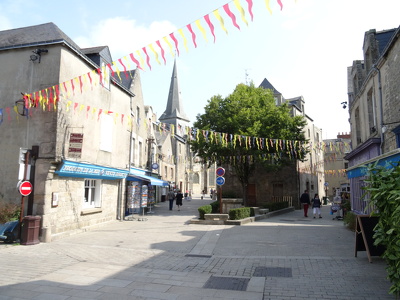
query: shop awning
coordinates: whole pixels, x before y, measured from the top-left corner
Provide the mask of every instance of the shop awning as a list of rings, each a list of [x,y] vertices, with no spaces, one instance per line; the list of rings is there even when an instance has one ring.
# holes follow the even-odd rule
[[[60,176],[85,178],[102,179],[112,180],[123,179],[128,175],[128,171],[124,170],[95,165],[77,162],[64,160],[58,169],[54,172]]]
[[[145,171],[134,169],[130,169],[130,171],[127,177],[128,182],[129,181],[133,181],[142,180],[147,181],[151,183],[151,185],[162,186],[169,186],[169,183],[166,181],[153,177],[149,176],[145,174]]]
[[[400,150],[396,148],[396,150],[374,158],[370,160],[366,161],[361,164],[352,167],[347,169],[347,176],[349,179],[352,178],[365,176],[367,171],[367,166],[378,161],[377,165],[382,166],[386,168],[390,168],[400,163]]]

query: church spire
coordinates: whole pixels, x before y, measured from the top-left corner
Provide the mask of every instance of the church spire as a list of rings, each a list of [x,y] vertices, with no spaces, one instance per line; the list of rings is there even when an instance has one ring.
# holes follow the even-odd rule
[[[190,122],[190,121],[183,110],[183,107],[180,95],[180,91],[178,81],[176,60],[175,58],[174,65],[171,80],[169,92],[167,105],[166,109],[159,119],[162,122],[177,125],[181,121],[186,122]]]

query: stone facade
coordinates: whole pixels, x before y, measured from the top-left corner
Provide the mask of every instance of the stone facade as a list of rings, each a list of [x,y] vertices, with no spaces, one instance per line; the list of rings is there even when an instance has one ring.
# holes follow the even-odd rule
[[[365,202],[362,198],[362,189],[365,172],[364,165],[381,159],[382,163],[392,161],[399,161],[398,155],[400,144],[400,120],[399,115],[400,100],[398,96],[400,92],[400,62],[399,58],[400,48],[400,28],[382,31],[370,30],[365,33],[363,48],[364,61],[355,61],[350,69],[348,82],[350,83],[348,89],[349,110],[353,151],[345,157],[349,162],[348,176],[350,180],[352,209],[356,212],[365,213]]]
[[[293,163],[276,172],[267,172],[261,168],[256,168],[254,174],[249,180],[249,184],[247,187],[248,194],[247,204],[251,206],[262,206],[263,204],[290,198],[294,206],[299,207],[299,198],[301,194],[305,189],[309,190],[310,195],[319,194],[321,198],[324,194],[324,184],[325,180],[324,171],[324,160],[322,148],[316,146],[322,143],[322,130],[315,126],[314,122],[305,112],[305,102],[302,96],[289,99],[285,99],[280,92],[276,90],[268,80],[264,79],[260,86],[261,87],[272,90],[277,105],[288,102],[293,116],[300,115],[304,116],[306,123],[304,130],[305,137],[310,141],[310,152],[307,156],[304,162],[293,160]],[[243,198],[243,189],[239,181],[229,166],[226,166],[226,181],[222,188],[222,196],[226,195],[229,197]]]

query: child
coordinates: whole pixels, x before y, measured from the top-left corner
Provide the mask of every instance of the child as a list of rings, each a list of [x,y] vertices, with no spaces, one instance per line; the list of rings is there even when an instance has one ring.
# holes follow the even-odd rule
[[[318,214],[319,218],[322,218],[321,213],[321,209],[320,211],[321,204],[322,204],[320,199],[318,195],[319,194],[315,194],[314,198],[312,199],[312,203],[313,213],[314,217],[312,218],[316,218],[316,214]]]

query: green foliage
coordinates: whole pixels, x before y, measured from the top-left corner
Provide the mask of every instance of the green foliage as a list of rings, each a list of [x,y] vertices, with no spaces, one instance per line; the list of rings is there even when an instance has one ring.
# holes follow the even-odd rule
[[[355,231],[356,229],[356,219],[357,215],[350,211],[348,211],[344,216],[343,221],[347,228],[351,230],[351,231]]]
[[[18,220],[19,218],[20,212],[20,208],[18,205],[11,203],[5,203],[4,201],[0,201],[0,224],[3,224],[9,221]]]
[[[219,201],[215,201],[211,203],[210,204],[211,208],[212,206],[212,213],[219,213],[220,211],[220,206]]]
[[[198,208],[199,214],[199,219],[200,219],[204,220],[205,218],[204,214],[210,214],[212,211],[212,206],[210,205],[205,205],[203,206],[202,206]]]
[[[367,192],[369,207],[373,209],[373,215],[379,216],[379,220],[374,230],[374,241],[375,245],[383,245],[386,250],[382,256],[386,260],[388,277],[392,284],[389,292],[399,298],[400,294],[400,165],[389,168],[378,166],[376,162],[375,164],[368,166],[367,179],[364,181],[368,184],[364,188]]]
[[[292,147],[286,147],[284,152],[274,147],[269,146],[259,147],[255,146],[259,141],[253,140],[249,142],[238,142],[237,137],[244,137],[305,141],[302,131],[306,123],[303,116],[292,117],[287,103],[276,107],[272,91],[261,88],[257,88],[253,85],[238,84],[230,96],[223,98],[219,95],[215,96],[208,100],[204,114],[197,116],[194,126],[199,131],[195,133],[196,139],[190,141],[192,150],[206,162],[231,165],[244,189],[256,166],[261,166],[267,170],[276,170],[289,163],[293,158],[293,150],[297,153],[297,159],[303,159],[307,151],[301,143],[297,143]],[[211,134],[211,132],[225,133],[224,136]],[[229,158],[235,158],[234,162]],[[244,203],[246,198],[244,194]]]
[[[289,207],[289,202],[287,201],[282,202],[266,203],[261,206],[264,208],[268,208],[270,212],[282,209],[284,209]]]
[[[229,212],[229,219],[232,220],[239,220],[244,219],[250,217],[250,208],[248,207],[242,207],[244,208],[239,208],[231,209]]]
[[[238,198],[237,193],[237,191],[231,190],[224,190],[222,194],[222,198]]]

